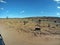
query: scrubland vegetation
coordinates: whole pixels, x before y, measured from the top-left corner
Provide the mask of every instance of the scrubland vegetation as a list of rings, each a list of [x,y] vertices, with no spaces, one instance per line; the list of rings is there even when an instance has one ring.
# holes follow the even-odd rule
[[[6,26],[7,30],[16,30],[20,34],[20,37],[21,37],[21,33],[23,35],[23,37],[26,36],[25,34],[27,34],[28,36],[27,36],[28,38],[27,39],[30,39],[31,42],[33,43],[34,42],[35,43],[34,41],[32,42],[32,40],[35,40],[36,41],[37,40],[36,44],[39,44],[37,43],[38,42],[40,41],[41,42],[40,40],[42,40],[42,41],[51,41],[54,40],[55,41],[58,40],[59,43],[56,44],[56,45],[59,45],[60,44],[60,18],[57,18],[57,17],[33,17],[34,18],[30,17],[30,18],[5,18],[5,19],[0,19],[0,24],[2,24],[3,25]],[[33,39],[31,40],[31,39]],[[26,38],[25,38],[26,39]],[[38,40],[39,40],[39,41]],[[51,44],[51,43],[50,44]],[[32,45],[32,44],[31,44]],[[47,44],[48,45],[48,44]]]
[[[16,19],[18,18],[12,19],[14,18],[10,19],[9,18],[3,19],[1,19],[0,22],[5,24],[8,28],[12,28],[18,31],[24,31],[28,33],[28,32],[32,33],[30,32],[34,32],[35,28],[39,27],[40,29],[40,33],[43,34],[58,34],[59,36],[60,32],[60,19],[59,21],[60,18],[56,18],[52,17],[51,18],[45,17],[47,18],[43,17],[39,18],[40,17],[37,17],[33,18],[22,18],[18,19],[20,18]]]

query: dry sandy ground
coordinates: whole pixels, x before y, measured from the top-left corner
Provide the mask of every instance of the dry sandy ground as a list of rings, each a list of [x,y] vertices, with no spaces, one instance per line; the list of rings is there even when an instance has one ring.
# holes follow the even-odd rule
[[[34,36],[30,33],[18,32],[17,30],[9,29],[5,26],[2,24],[0,24],[0,32],[2,36],[5,43],[5,45],[60,45],[60,36],[58,35],[54,35],[56,36],[53,35],[48,36],[50,35],[41,35],[40,37],[36,37]]]

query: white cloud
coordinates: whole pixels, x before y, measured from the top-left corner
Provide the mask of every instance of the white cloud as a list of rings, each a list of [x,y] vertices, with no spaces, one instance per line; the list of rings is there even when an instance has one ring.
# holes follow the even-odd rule
[[[56,2],[60,2],[60,0],[53,0]]]
[[[54,0],[55,2],[60,3],[60,0]]]
[[[0,0],[1,3],[8,3],[6,1],[2,0]]]
[[[21,14],[25,12],[23,9],[20,13],[21,13]]]
[[[57,15],[60,15],[60,13],[57,13]]]
[[[57,6],[58,9],[60,9],[60,6]]]

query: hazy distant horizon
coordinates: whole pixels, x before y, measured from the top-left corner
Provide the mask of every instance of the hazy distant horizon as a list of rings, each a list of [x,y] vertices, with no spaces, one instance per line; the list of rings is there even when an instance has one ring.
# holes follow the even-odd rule
[[[29,18],[32,17],[30,18],[37,17],[58,17],[56,16],[35,16],[23,17],[11,17],[5,16],[7,17],[0,17],[1,18]],[[60,18],[59,16],[58,18]]]

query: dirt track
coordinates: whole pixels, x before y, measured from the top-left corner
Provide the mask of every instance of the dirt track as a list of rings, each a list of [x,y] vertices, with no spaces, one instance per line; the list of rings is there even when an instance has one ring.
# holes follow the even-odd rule
[[[47,38],[44,38],[43,35],[40,39],[40,37],[36,37],[36,38],[31,35],[32,34],[21,33],[23,32],[18,33],[18,31],[11,29],[9,29],[5,26],[1,24],[0,25],[0,32],[2,36],[5,43],[5,45],[60,45],[60,39],[58,40],[53,39],[53,41],[51,38],[51,40]],[[30,35],[30,36],[29,37],[29,35]]]
[[[2,36],[6,45],[19,45],[19,44],[24,43],[20,39],[21,38],[18,32],[16,30],[8,30],[6,29],[7,28],[2,25],[0,26],[0,32]],[[19,40],[20,40],[20,41]],[[21,42],[20,42],[21,41]]]

